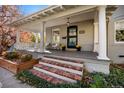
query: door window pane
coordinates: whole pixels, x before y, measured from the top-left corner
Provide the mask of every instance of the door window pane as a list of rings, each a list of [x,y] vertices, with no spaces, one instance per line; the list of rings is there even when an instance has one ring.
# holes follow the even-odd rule
[[[73,38],[69,38],[69,46],[71,47],[75,47],[76,45],[76,38],[75,37]]]
[[[76,34],[76,28],[70,28],[69,31],[69,36],[75,36]]]

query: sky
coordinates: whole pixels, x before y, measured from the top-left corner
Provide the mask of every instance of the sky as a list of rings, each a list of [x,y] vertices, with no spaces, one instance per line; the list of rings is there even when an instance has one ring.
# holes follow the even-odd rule
[[[41,10],[48,7],[48,5],[21,5],[20,8],[21,13],[24,15],[28,15]]]

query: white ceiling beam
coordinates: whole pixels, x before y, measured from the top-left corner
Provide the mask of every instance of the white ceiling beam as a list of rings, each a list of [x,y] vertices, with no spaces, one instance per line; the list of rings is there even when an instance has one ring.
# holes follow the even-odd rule
[[[41,17],[37,16],[35,16],[31,18],[35,19],[39,19]]]
[[[61,10],[66,10],[63,6],[62,4],[60,7]]]
[[[52,8],[50,11],[51,13],[55,13],[55,12]]]
[[[42,12],[42,16],[45,17],[43,16],[48,16],[48,14],[44,12]]]

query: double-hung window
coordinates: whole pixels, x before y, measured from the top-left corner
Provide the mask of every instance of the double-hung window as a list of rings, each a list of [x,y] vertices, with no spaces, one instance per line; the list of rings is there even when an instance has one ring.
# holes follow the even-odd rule
[[[115,39],[115,43],[124,43],[124,20],[119,21],[115,22],[115,37],[114,35]]]

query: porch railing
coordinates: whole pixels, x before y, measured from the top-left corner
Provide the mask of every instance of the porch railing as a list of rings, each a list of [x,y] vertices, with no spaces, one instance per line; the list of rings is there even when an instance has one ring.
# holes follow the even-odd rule
[[[40,48],[40,44],[35,45],[35,43],[17,43],[13,46],[17,49],[22,50],[32,50],[39,49]]]

